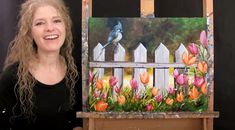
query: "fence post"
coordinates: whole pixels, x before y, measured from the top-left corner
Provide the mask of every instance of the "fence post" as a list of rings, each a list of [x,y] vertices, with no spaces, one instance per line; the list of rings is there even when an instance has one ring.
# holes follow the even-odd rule
[[[93,60],[96,61],[105,61],[105,49],[101,49],[104,47],[99,43],[98,43],[93,50]],[[99,68],[95,70],[97,73],[99,78],[102,78],[104,74],[104,68]]]
[[[168,89],[169,85],[169,68],[155,68],[154,71],[155,69],[154,73],[155,71],[154,78],[154,84],[155,82],[154,86],[162,90],[164,89]],[[155,51],[155,63],[169,63],[169,50],[161,43]]]
[[[116,47],[116,49],[114,55],[114,61],[125,61],[125,49],[118,43]],[[123,75],[124,71],[123,68],[114,68],[113,70],[113,74],[118,80],[118,82],[116,86],[120,88],[121,86],[122,88],[123,82]],[[117,98],[116,97],[117,95],[115,91],[115,87],[113,90],[113,97]]]
[[[147,62],[147,50],[142,44],[141,42],[138,47],[134,50],[134,62]],[[145,90],[145,88],[143,84],[141,83],[140,78],[140,74],[147,71],[147,69],[145,68],[134,68],[134,77],[136,80],[138,84],[138,91],[136,92],[141,92],[142,94]]]

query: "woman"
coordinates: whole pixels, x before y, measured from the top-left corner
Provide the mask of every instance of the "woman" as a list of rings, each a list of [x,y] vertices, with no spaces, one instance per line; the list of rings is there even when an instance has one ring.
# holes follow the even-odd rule
[[[5,62],[4,72],[2,74],[0,78],[0,108],[6,119],[9,119],[11,129],[28,129],[32,130],[39,129],[54,129],[58,130],[77,129],[81,129],[81,120],[75,119],[75,111],[74,107],[76,102],[75,100],[76,94],[75,90],[75,85],[78,73],[72,55],[72,50],[73,46],[72,41],[71,24],[71,20],[69,16],[69,13],[62,0],[27,0],[21,7],[19,25],[18,23],[19,30],[15,38],[10,45],[8,55]]]

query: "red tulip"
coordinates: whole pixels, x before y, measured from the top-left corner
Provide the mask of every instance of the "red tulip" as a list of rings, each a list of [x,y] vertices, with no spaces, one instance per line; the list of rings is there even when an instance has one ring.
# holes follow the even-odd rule
[[[205,81],[203,77],[196,77],[195,75],[193,82],[193,83],[196,87],[200,88]]]
[[[109,80],[110,87],[111,85],[112,87],[116,85],[118,81],[118,80],[115,76],[111,76]]]
[[[197,45],[194,43],[190,43],[188,46],[189,52],[194,55],[197,55],[199,52]]]
[[[200,34],[200,43],[205,47],[207,47],[207,38],[205,30],[203,30]]]
[[[173,75],[175,79],[179,74],[179,73],[178,69],[174,69]]]
[[[156,100],[157,102],[161,102],[163,98],[162,94],[161,94],[157,96],[156,95]]]
[[[148,104],[146,107],[147,112],[148,111],[152,111],[154,108],[152,104]]]
[[[180,74],[180,75],[176,77],[176,82],[180,85],[184,85],[188,83],[188,77],[186,75],[182,74]]]
[[[137,87],[137,81],[135,79],[131,79],[133,80],[130,80],[130,84],[133,90],[134,88],[134,91]]]
[[[115,91],[118,95],[121,91],[121,88],[120,88],[116,86],[115,89]]]

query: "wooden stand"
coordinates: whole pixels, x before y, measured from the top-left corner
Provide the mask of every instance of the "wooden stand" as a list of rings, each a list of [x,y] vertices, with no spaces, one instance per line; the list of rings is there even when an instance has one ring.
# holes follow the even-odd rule
[[[82,45],[83,43],[82,52],[82,68],[83,72],[82,76],[83,82],[82,81],[83,87],[83,112],[77,112],[76,116],[80,118],[84,118],[84,130],[154,130],[158,129],[163,130],[173,130],[171,129],[180,130],[213,130],[213,118],[219,118],[219,112],[214,112],[213,106],[214,102],[214,84],[213,80],[207,82],[210,82],[210,90],[208,90],[210,94],[209,98],[208,111],[200,113],[194,112],[189,112],[157,113],[152,113],[128,112],[130,113],[122,112],[124,113],[108,112],[101,113],[93,112],[86,112],[86,105],[88,97],[88,86],[87,82],[88,66],[88,19],[91,15],[92,4],[92,0],[83,0],[82,9]],[[214,60],[214,52],[213,19],[213,0],[203,0],[203,17],[206,17],[208,21],[208,27],[207,34],[208,38],[209,52],[211,56],[213,62]],[[154,9],[153,5],[148,3],[154,3],[154,0],[141,0],[141,17],[153,16]],[[214,76],[214,64],[212,64],[208,73],[210,76]]]

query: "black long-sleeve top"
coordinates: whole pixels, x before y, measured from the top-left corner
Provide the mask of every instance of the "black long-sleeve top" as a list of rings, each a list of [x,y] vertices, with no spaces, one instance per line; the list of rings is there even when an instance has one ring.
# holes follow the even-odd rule
[[[44,130],[50,129],[61,130],[71,130],[75,126],[82,126],[82,119],[76,119],[75,112],[78,109],[70,110],[68,109],[69,93],[67,88],[65,84],[65,79],[53,85],[47,85],[40,82],[36,80],[35,86],[33,86],[34,97],[33,101],[35,106],[33,111],[36,116],[35,120],[31,120],[25,119],[21,117],[16,118],[11,124],[9,121],[10,117],[12,117],[12,107],[16,104],[17,100],[14,91],[15,84],[17,83],[17,74],[18,64],[14,64],[10,66],[1,74],[0,79],[0,120],[1,124],[0,125],[0,129],[2,129],[3,123],[8,124],[5,128],[6,130],[6,127],[10,128],[14,130],[20,129],[27,130],[35,130],[39,129]],[[16,106],[16,111],[20,111],[19,105]]]

